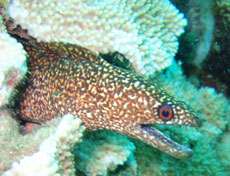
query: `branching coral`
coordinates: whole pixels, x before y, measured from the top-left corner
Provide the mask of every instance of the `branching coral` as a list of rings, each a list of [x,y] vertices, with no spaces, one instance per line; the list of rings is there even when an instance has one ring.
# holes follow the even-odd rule
[[[131,165],[133,173],[136,173],[136,163],[133,158],[133,154],[135,147],[133,143],[129,141],[127,137],[121,135],[114,132],[104,131],[97,132],[91,132],[85,135],[83,142],[75,147],[75,154],[77,166],[78,169],[92,176],[101,175],[107,176],[108,171],[113,171],[120,165],[124,165],[125,162]]]
[[[0,106],[1,106],[7,102],[11,92],[12,92],[13,86],[21,80],[26,71],[25,61],[26,59],[26,53],[23,48],[21,44],[17,42],[14,38],[10,37],[6,32],[2,31],[1,33],[0,31],[0,60],[1,64],[0,71]]]
[[[3,18],[0,13],[0,32],[2,33],[7,31],[5,26],[3,22]]]
[[[45,176],[52,175],[74,175],[74,167],[72,150],[75,143],[81,142],[80,138],[85,128],[84,126],[80,126],[81,122],[80,119],[76,118],[71,115],[65,115],[60,122],[57,127],[53,124],[53,128],[45,130],[41,129],[36,134],[32,135],[33,139],[29,137],[26,138],[28,143],[33,143],[33,140],[37,145],[34,146],[35,152],[39,142],[34,141],[37,137],[40,141],[46,136],[50,136],[42,142],[37,152],[31,156],[27,156],[22,159],[18,162],[13,163],[12,168],[2,175],[9,176],[24,175],[22,176],[31,175],[41,175]],[[28,146],[22,145],[25,140],[21,135],[21,147],[22,151],[28,150]],[[35,144],[27,144],[32,147]],[[55,128],[55,132],[51,133],[49,132],[54,130]],[[7,145],[3,146],[8,150]],[[9,160],[9,157],[7,157],[6,160]],[[5,150],[1,152],[6,152]],[[13,144],[16,145],[16,143]]]
[[[18,162],[22,157],[26,156],[31,155],[36,152],[37,152],[39,146],[42,141],[55,131],[55,128],[58,121],[56,119],[44,125],[42,125],[42,127],[39,131],[35,131],[32,133],[24,136],[19,132],[20,130],[17,121],[14,120],[11,115],[8,111],[1,111],[0,116],[0,155],[1,160],[0,165],[0,175],[2,175],[2,172],[8,170],[13,162]]]
[[[8,169],[13,162],[12,168],[3,174],[5,176],[23,175],[24,176],[33,174],[34,175],[40,175],[44,176],[53,175],[74,175],[74,167],[72,150],[73,148],[73,144],[81,142],[80,138],[85,127],[80,126],[80,120],[70,115],[65,115],[60,122],[60,118],[52,120],[36,129],[30,134],[23,136],[17,131],[19,131],[17,122],[11,118],[9,113],[6,111],[1,113],[0,122],[0,130],[1,134],[0,139],[0,156],[1,160],[0,167],[0,173]],[[126,169],[122,171],[134,175],[136,175],[137,166],[133,154],[135,147],[132,142],[129,141],[127,137],[113,132],[100,131],[98,132],[91,132],[86,135],[82,144],[76,144],[74,152],[75,156],[76,167],[89,175],[96,175],[101,174],[106,175],[107,172],[115,170],[118,166],[126,164]]]
[[[1,8],[1,7],[6,8],[10,1],[11,0],[0,0],[0,10]]]
[[[230,1],[228,0],[217,0],[215,3],[216,7],[217,5],[217,10],[219,14],[217,15],[219,15],[223,18],[221,18],[221,22],[223,26],[221,26],[225,28],[224,29],[229,31],[230,25]]]
[[[56,1],[48,0],[39,2],[23,0],[13,0],[9,7],[9,13],[12,18],[24,28],[28,30],[30,34],[39,40],[48,41],[64,41],[80,45],[97,52],[103,53],[117,51],[124,54],[130,60],[137,72],[148,75],[161,70],[169,66],[177,50],[178,46],[177,37],[184,31],[183,28],[187,23],[182,14],[167,0],[157,1],[159,0],[147,0],[137,1],[139,0],[128,1],[106,0],[102,1],[80,0],[74,0]]]

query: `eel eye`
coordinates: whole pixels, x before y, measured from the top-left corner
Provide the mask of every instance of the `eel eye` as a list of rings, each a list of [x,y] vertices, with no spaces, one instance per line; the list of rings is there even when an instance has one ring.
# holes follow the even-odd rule
[[[162,120],[167,121],[172,119],[173,117],[173,110],[171,106],[167,104],[164,104],[160,106],[158,110],[159,116]]]

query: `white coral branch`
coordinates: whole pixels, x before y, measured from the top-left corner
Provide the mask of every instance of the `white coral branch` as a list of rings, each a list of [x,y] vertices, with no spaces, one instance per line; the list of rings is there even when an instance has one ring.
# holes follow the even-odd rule
[[[81,120],[71,115],[65,115],[62,119],[57,128],[55,132],[42,142],[40,146],[39,151],[31,156],[27,156],[22,159],[18,162],[13,163],[12,168],[8,171],[3,174],[5,176],[32,176],[30,175],[37,176],[57,176],[61,175],[66,176],[73,176],[75,171],[74,166],[72,150],[75,143],[81,142],[81,139],[80,139],[85,128],[84,126],[81,126]]]

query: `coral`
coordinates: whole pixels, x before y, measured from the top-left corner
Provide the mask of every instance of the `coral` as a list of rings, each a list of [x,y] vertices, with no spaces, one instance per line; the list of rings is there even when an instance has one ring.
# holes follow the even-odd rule
[[[72,0],[58,1],[46,0],[35,3],[34,1],[18,0],[13,0],[9,6],[9,13],[12,18],[24,28],[28,30],[31,35],[39,40],[46,41],[63,41],[78,44],[94,51],[104,53],[117,51],[125,55],[131,62],[138,73],[149,75],[165,68],[169,66],[177,50],[178,46],[177,37],[184,31],[183,27],[188,23],[181,13],[167,0],[158,1],[158,0],[127,1],[107,0],[101,1],[79,0]]]
[[[133,157],[133,152],[135,151],[135,147],[133,143],[129,141],[127,137],[114,132],[106,131],[100,131],[96,132],[89,132],[83,137],[83,142],[75,147],[75,156],[78,169],[89,175],[93,176],[100,175],[106,176],[108,173],[108,171],[114,171],[119,165],[123,165],[128,162],[132,167],[133,175],[136,175],[136,163]]]
[[[3,18],[0,14],[0,33],[6,32],[7,31],[3,21]]]
[[[225,166],[225,170],[228,174],[230,173],[230,169],[229,165],[230,157],[229,152],[230,154],[230,146],[229,148],[230,140],[230,128],[228,125],[228,130],[225,132],[221,138],[220,143],[218,147],[218,151],[222,151],[217,153],[219,158],[225,158],[220,160],[221,164],[221,165]],[[230,118],[228,120],[230,123]]]
[[[25,61],[26,59],[26,53],[23,48],[24,47],[13,38],[11,37],[7,33],[3,31],[4,32],[0,32],[0,60],[1,64],[0,71],[0,106],[4,105],[4,104],[8,103],[8,99],[10,95],[12,92],[14,85],[19,82],[22,78],[26,71]]]
[[[182,141],[183,145],[192,147],[194,155],[191,159],[183,160],[177,160],[157,151],[150,147],[140,143],[135,140],[136,150],[136,158],[138,166],[138,175],[192,175],[196,172],[196,175],[204,175],[204,173],[208,175],[230,175],[229,166],[230,161],[228,155],[228,149],[226,149],[227,135],[226,127],[229,122],[230,112],[230,102],[221,94],[217,94],[214,89],[205,87],[198,90],[184,77],[180,67],[174,63],[172,65],[166,73],[158,75],[155,79],[158,79],[160,85],[166,89],[167,89],[170,94],[175,96],[179,99],[188,103],[194,110],[198,112],[199,117],[205,120],[200,128],[196,129],[188,127],[165,127],[159,126],[158,128],[167,135],[177,141]],[[223,142],[220,144],[220,140]]]
[[[34,175],[38,174],[43,175],[74,175],[74,170],[73,155],[71,154],[73,147],[75,143],[81,142],[80,138],[85,127],[80,125],[81,123],[80,119],[76,118],[71,115],[67,115],[63,116],[61,121],[56,119],[51,121],[35,131],[31,134],[24,136],[18,133],[17,123],[5,114],[0,118],[1,122],[1,131],[5,133],[1,133],[1,160],[5,162],[1,163],[1,171],[9,169],[9,165],[12,164],[12,168],[4,173],[5,176],[10,175],[10,176],[17,175]],[[7,125],[3,127],[2,124]]]
[[[216,9],[217,7],[217,12],[218,14],[221,18],[222,28],[223,26],[225,30],[229,30],[230,26],[230,1],[228,0],[217,0],[216,2],[215,0]]]
[[[32,155],[33,153],[37,152],[39,146],[41,142],[42,141],[50,135],[55,129],[58,120],[56,119],[47,123],[47,124],[42,125],[41,129],[37,132],[36,129],[33,133],[23,136],[20,132],[20,128],[17,121],[14,120],[11,115],[8,111],[5,110],[0,112],[0,151],[1,157],[0,155],[1,160],[0,165],[0,175],[2,175],[2,172],[8,170],[13,162],[17,162],[23,157],[28,155]]]
[[[22,136],[19,132],[18,123],[10,115],[6,110],[0,114],[0,155],[1,160],[0,167],[0,174],[5,176],[22,175],[24,176],[33,174],[34,175],[42,175],[42,176],[59,174],[64,175],[69,175],[74,174],[73,167],[73,155],[70,153],[73,148],[73,144],[79,143],[82,132],[84,128],[83,126],[79,127],[80,120],[70,115],[65,115],[60,122],[60,118],[52,120],[38,127],[31,133]],[[114,170],[120,165],[126,164],[126,170],[122,170],[125,172],[132,173],[132,175],[136,175],[137,166],[133,154],[135,147],[132,142],[129,141],[127,137],[114,132],[104,131],[100,131],[96,132],[88,132],[82,144],[77,144],[74,151],[76,163],[76,167],[86,173],[92,175],[105,174],[109,171]]]
[[[6,8],[10,2],[10,0],[0,0],[0,7]]]

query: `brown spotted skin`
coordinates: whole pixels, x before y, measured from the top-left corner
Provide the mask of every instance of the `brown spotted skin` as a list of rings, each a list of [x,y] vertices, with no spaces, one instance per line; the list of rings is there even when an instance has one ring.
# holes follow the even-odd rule
[[[24,94],[18,110],[19,115],[26,121],[37,122],[44,122],[58,116],[69,113],[80,118],[85,126],[90,130],[107,129],[137,138],[175,157],[180,158],[187,157],[190,153],[179,147],[169,144],[161,139],[162,137],[152,135],[141,128],[142,124],[169,124],[197,126],[197,120],[193,113],[187,109],[186,105],[176,101],[156,85],[147,81],[141,76],[123,69],[119,68],[108,63],[91,51],[75,45],[60,43],[49,43],[32,41],[34,42],[24,42],[23,45],[29,56],[28,61],[28,68],[31,75],[30,79],[31,81]],[[159,118],[158,109],[162,104],[169,104],[173,110],[173,119],[166,121]]]

